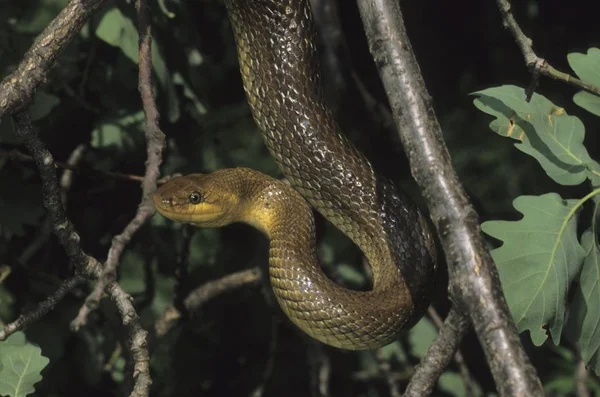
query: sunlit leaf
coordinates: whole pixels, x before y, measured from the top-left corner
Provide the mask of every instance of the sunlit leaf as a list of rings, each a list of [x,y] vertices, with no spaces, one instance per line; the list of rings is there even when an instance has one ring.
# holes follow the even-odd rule
[[[133,63],[138,64],[138,33],[134,23],[131,19],[122,14],[118,8],[114,7],[104,14],[96,29],[96,36],[114,47],[120,48],[124,55],[128,57]]]
[[[40,372],[47,366],[49,360],[41,354],[41,350],[38,346],[26,342],[24,334],[20,332],[10,336],[5,342],[0,342],[0,395],[12,397],[24,397],[35,392],[35,384],[42,380],[42,376]]]
[[[571,67],[582,81],[596,87],[600,87],[600,49],[596,48],[589,48],[587,54],[579,53],[570,53],[567,58]],[[588,92],[580,91],[574,95],[573,99],[576,104],[594,114],[600,117],[600,96],[594,95]]]
[[[475,106],[482,111],[497,118],[490,123],[490,128],[499,135],[517,140],[515,147],[535,158],[551,178],[564,185],[578,185],[586,179],[586,172],[592,161],[583,143],[585,131],[583,124],[577,117],[568,115],[566,111],[539,94],[534,94],[530,103],[526,102],[523,88],[509,85],[486,89],[473,94],[478,97],[474,101]]]
[[[529,329],[533,343],[540,346],[547,338],[546,329],[548,328],[555,343],[559,343],[563,327],[567,294],[572,281],[578,275],[586,253],[579,243],[576,232],[577,222],[576,211],[580,202],[576,200],[564,200],[555,192],[539,196],[521,196],[514,200],[513,205],[524,217],[518,221],[490,221],[482,224],[483,231],[503,242],[502,246],[491,252],[498,267],[505,295],[520,332]]]
[[[593,114],[600,116],[600,97],[592,94],[588,92],[582,92],[584,91],[574,94],[573,101],[579,106]]]

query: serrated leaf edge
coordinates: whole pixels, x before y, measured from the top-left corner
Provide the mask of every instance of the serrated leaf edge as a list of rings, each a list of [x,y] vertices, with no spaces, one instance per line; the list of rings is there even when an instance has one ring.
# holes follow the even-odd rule
[[[600,263],[600,257],[597,255],[600,249],[597,245],[595,236],[594,236],[596,228],[596,220],[598,212],[600,208],[600,203],[597,203],[594,209],[592,220],[592,237],[593,241],[590,247],[591,253],[594,257],[594,260],[596,264]],[[592,295],[596,290],[596,294],[600,295],[598,292],[598,283],[600,279],[600,274],[599,267],[595,266],[597,276],[594,287],[591,290],[588,296],[585,297],[586,302],[590,301]],[[591,342],[591,338],[587,343],[585,347],[581,346],[581,350],[587,350]],[[597,328],[600,322],[600,318],[596,321],[595,328]],[[598,349],[589,357],[591,358],[598,353]],[[590,253],[585,256],[587,257]]]
[[[570,220],[580,207],[584,204],[590,199],[599,194],[600,194],[600,188],[591,192],[578,201],[569,212],[565,218],[558,233],[557,237],[554,243],[550,260],[550,263],[553,263],[554,257],[560,245],[561,240],[565,229]],[[550,267],[554,268],[553,266],[549,266],[545,273],[543,281],[540,283],[540,287],[536,290],[535,294],[524,311],[522,315],[516,322],[520,323],[529,311],[530,307],[537,297],[542,289],[541,285],[544,285],[550,271]]]

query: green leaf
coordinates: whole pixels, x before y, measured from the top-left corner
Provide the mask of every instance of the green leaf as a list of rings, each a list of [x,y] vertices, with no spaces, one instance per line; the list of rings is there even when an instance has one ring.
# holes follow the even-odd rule
[[[53,95],[40,91],[35,96],[33,104],[31,108],[31,117],[33,121],[39,120],[47,116],[51,112],[54,107],[58,105],[60,101],[59,98]]]
[[[583,234],[581,243],[587,254],[583,266],[570,312],[568,325],[566,329],[566,334],[571,341],[578,344],[582,358],[586,363],[596,374],[600,374],[600,290],[599,286],[600,276],[600,248],[591,229],[589,229]]]
[[[446,393],[455,396],[465,396],[467,393],[464,381],[460,374],[455,372],[445,371],[440,377],[438,383],[440,389]]]
[[[34,385],[42,379],[41,371],[46,367],[49,362],[47,358],[41,355],[41,350],[38,346],[26,342],[24,335],[21,331],[12,335],[4,342],[0,342],[0,395],[14,397],[23,397],[35,392]]]
[[[139,112],[127,115],[115,120],[106,121],[96,127],[92,132],[91,146],[95,148],[115,147],[123,151],[130,151],[135,145],[136,137],[143,140],[141,132],[143,127],[144,117],[144,113],[140,110]]]
[[[566,111],[539,94],[534,94],[530,103],[526,102],[524,90],[516,86],[508,85],[480,91],[473,93],[479,97],[474,100],[474,105],[482,111],[496,117],[490,124],[490,128],[499,135],[511,138],[520,141],[514,146],[535,158],[550,177],[558,183],[565,185],[578,185],[586,179],[586,172],[592,161],[583,143],[585,131],[583,124],[577,117],[567,115]]]
[[[138,32],[133,22],[129,18],[122,14],[118,8],[114,7],[105,13],[102,18],[96,29],[96,36],[107,43],[115,47],[120,48],[124,55],[130,59],[134,64],[138,64]]]
[[[45,0],[36,3],[36,6],[32,9],[30,13],[19,19],[19,23],[14,25],[16,32],[38,35],[48,25],[67,4],[69,0]]]
[[[571,282],[579,273],[586,253],[578,242],[576,230],[577,224],[575,213],[582,203],[590,197],[579,200],[563,200],[556,192],[539,196],[521,196],[514,200],[513,205],[524,217],[518,221],[490,221],[482,224],[482,230],[489,235],[503,241],[503,245],[491,252],[498,267],[506,299],[520,331],[529,330],[534,344],[541,345],[547,339],[546,330],[548,326],[555,344],[560,341],[564,320],[566,299]]]
[[[144,292],[147,288],[146,281],[144,258],[137,251],[129,250],[124,253],[121,261],[119,283],[124,290],[130,294],[136,294]]]
[[[127,58],[137,65],[139,61],[139,46],[138,42],[139,38],[138,30],[132,20],[123,14],[115,7],[105,13],[96,30],[96,36],[111,45],[120,49]],[[157,42],[153,39],[151,52],[152,58],[153,70],[161,86],[166,92],[169,121],[173,122],[177,121],[180,115],[178,98],[170,78],[169,70],[167,67]]]
[[[591,84],[597,87],[600,87],[600,49],[596,48],[589,48],[587,54],[580,53],[570,53],[567,58],[570,65],[580,79],[586,83]],[[580,91],[574,95],[573,100],[579,106],[593,114],[600,116],[600,97],[584,91]]]
[[[428,317],[423,317],[413,328],[409,334],[409,338],[411,349],[411,353],[417,357],[422,358],[425,354],[437,336],[438,331],[434,325]]]
[[[600,116],[600,97],[584,91],[580,91],[574,95],[573,100],[577,105],[595,115]]]

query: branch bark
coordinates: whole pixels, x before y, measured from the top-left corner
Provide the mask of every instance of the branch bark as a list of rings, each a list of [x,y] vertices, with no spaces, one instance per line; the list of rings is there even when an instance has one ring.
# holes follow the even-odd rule
[[[459,311],[470,316],[489,363],[500,396],[543,396],[543,388],[520,342],[517,330],[503,295],[497,270],[481,234],[478,216],[471,205],[454,169],[427,91],[405,29],[400,8],[396,0],[358,0],[358,5],[372,55],[382,79],[402,143],[409,159],[412,174],[422,190],[430,211],[431,217],[440,237],[445,253],[450,275],[450,291],[454,304],[451,312]]]
[[[430,347],[420,363],[416,366],[415,371],[404,393],[404,397],[416,397],[430,395],[435,387],[437,381],[456,353],[460,345],[461,340],[469,329],[470,323],[467,317],[457,311],[451,311],[447,317],[441,330],[438,336],[434,342]],[[468,384],[464,386],[468,389]]]
[[[542,75],[574,86],[596,95],[600,96],[600,87],[596,87],[566,73],[560,71],[551,66],[545,59],[541,58],[534,52],[532,40],[526,36],[518,24],[512,12],[512,8],[509,0],[497,0],[497,4],[505,27],[511,32],[524,58],[526,65],[533,74],[531,83],[526,92],[527,100],[530,100],[538,83],[539,76]]]
[[[230,274],[219,279],[210,281],[194,289],[186,298],[183,303],[187,311],[191,313],[197,312],[205,303],[218,296],[228,291],[247,285],[253,285],[259,282],[263,276],[260,268],[253,268]],[[173,305],[166,310],[161,319],[156,322],[155,327],[156,335],[159,337],[166,335],[173,327],[181,317],[179,310]]]
[[[147,220],[155,214],[155,209],[152,199],[152,195],[156,189],[162,161],[162,154],[165,144],[165,136],[159,125],[159,113],[155,102],[152,78],[152,61],[151,48],[152,38],[150,18],[146,2],[142,0],[136,0],[136,9],[140,34],[139,47],[139,86],[145,117],[145,134],[147,146],[147,157],[145,173],[142,183],[142,196],[140,204],[134,217],[118,236],[114,236],[100,279],[91,294],[87,297],[85,302],[72,324],[73,328],[77,329],[86,322],[87,314],[96,308],[106,288],[117,279],[116,271],[122,254],[126,246],[137,231]]]
[[[15,114],[16,135],[22,140],[34,159],[39,170],[42,182],[43,202],[51,222],[53,231],[76,270],[76,277],[84,279],[96,279],[102,274],[101,264],[93,257],[86,254],[80,246],[80,238],[71,222],[66,216],[62,201],[53,157],[44,144],[34,131],[29,113],[25,111]],[[128,330],[130,338],[130,351],[134,361],[134,388],[130,396],[135,397],[144,397],[148,396],[151,383],[149,371],[149,356],[147,348],[147,333],[141,326],[140,319],[132,303],[133,299],[114,281],[107,288],[107,292],[117,305],[123,324]],[[51,297],[52,303],[46,311],[47,301],[42,303],[36,311],[44,314],[56,305],[55,299],[61,299],[68,291],[71,284],[67,282]],[[30,322],[21,322],[20,327],[26,326]]]
[[[32,102],[36,91],[46,80],[48,74],[54,65],[57,58],[71,42],[89,18],[105,4],[107,0],[71,0],[67,5],[36,39],[24,56],[17,69],[7,76],[0,84],[0,119],[5,116],[9,116],[28,107]]]

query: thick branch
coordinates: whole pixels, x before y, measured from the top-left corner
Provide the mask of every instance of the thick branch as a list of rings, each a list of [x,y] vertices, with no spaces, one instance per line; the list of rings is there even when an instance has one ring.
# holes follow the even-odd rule
[[[80,31],[82,27],[93,14],[105,4],[107,0],[71,0],[67,5],[36,39],[31,48],[27,51],[17,69],[5,78],[0,84],[0,118],[7,115],[11,115],[25,108],[32,103],[36,90],[46,81],[47,75],[53,66],[57,58]]]
[[[496,267],[488,251],[480,230],[478,217],[471,205],[452,165],[449,153],[442,138],[442,133],[406,32],[398,3],[394,0],[357,0],[371,51],[386,91],[403,145],[409,159],[412,174],[422,190],[435,226],[442,242],[449,268],[451,297],[457,306],[452,309],[468,312],[486,355],[500,396],[543,396],[543,390],[534,368],[530,363],[520,342],[517,330],[503,295]]]
[[[596,95],[600,96],[600,87],[596,87],[566,73],[560,71],[551,66],[546,60],[537,56],[533,49],[533,44],[531,39],[526,36],[518,24],[511,10],[511,5],[509,0],[497,0],[497,4],[500,11],[504,26],[511,32],[525,60],[526,65],[533,73],[533,80],[527,91],[527,98],[530,99],[537,84],[537,80],[540,74],[551,78],[574,86]]]
[[[48,212],[54,233],[65,250],[67,255],[79,274],[87,278],[93,279],[102,266],[96,259],[87,255],[81,248],[79,244],[80,238],[71,222],[67,219],[62,202],[53,157],[34,131],[29,114],[25,111],[15,116],[16,134],[22,140],[34,159],[40,173],[42,185],[43,199],[44,206]]]

